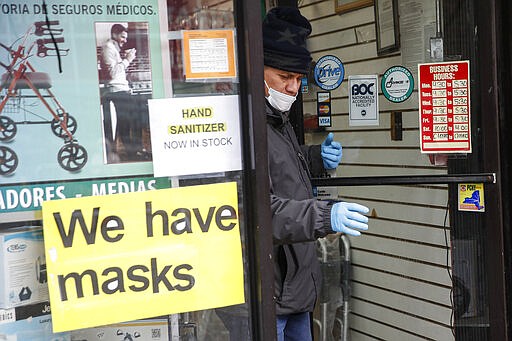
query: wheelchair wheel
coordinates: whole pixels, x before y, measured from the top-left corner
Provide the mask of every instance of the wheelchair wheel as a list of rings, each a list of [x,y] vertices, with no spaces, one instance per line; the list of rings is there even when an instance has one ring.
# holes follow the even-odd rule
[[[54,118],[51,122],[51,127],[52,131],[57,137],[62,138],[69,138],[69,137],[64,127],[66,127],[68,132],[72,135],[76,132],[77,128],[77,123],[73,116],[66,114],[67,119],[64,123],[64,113],[57,114],[59,118],[58,120]]]
[[[15,152],[11,149],[7,147],[1,146],[0,147],[0,175],[8,175],[14,172],[17,167],[18,163],[18,158]]]
[[[71,172],[80,170],[84,167],[88,159],[87,151],[84,147],[74,142],[71,142],[66,144],[59,150],[58,155],[58,162],[61,167],[66,170]]]
[[[13,139],[17,132],[17,127],[15,123],[11,118],[4,116],[0,116],[0,141],[9,141]]]

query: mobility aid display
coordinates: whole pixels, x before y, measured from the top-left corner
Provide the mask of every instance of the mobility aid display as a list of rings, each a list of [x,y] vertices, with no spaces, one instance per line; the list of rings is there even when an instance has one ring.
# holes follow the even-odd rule
[[[52,87],[51,80],[48,73],[37,71],[29,61],[35,55],[41,58],[66,55],[70,50],[59,49],[57,44],[65,42],[63,37],[54,37],[62,34],[63,30],[56,27],[60,21],[40,21],[31,25],[24,35],[8,46],[0,42],[0,47],[6,50],[10,61],[0,64],[5,70],[0,79],[0,142],[9,142],[16,136],[18,124],[49,124],[53,133],[64,140],[64,144],[57,153],[57,161],[62,168],[71,172],[78,171],[84,167],[88,159],[87,150],[78,143],[74,136],[77,129],[77,122],[64,108],[50,89]],[[18,165],[18,157],[14,150],[4,145],[0,145],[0,175],[8,175],[13,173]],[[30,100],[40,101],[52,116],[50,120],[46,120],[40,115],[32,111],[35,106]],[[20,113],[24,113],[23,117],[16,118]]]
[[[333,240],[323,238],[318,240],[318,247],[323,278],[323,282],[319,307],[319,316],[313,320],[318,330],[318,339],[322,341],[348,341],[348,335],[349,300],[351,295],[350,276],[351,261],[350,252],[350,239],[345,235],[341,235]]]

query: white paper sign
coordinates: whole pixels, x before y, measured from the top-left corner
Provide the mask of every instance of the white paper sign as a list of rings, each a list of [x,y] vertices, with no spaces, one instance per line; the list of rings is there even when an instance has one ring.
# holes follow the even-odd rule
[[[241,170],[241,153],[238,96],[212,96],[156,99],[148,100],[153,158],[154,177],[187,175]]]
[[[377,75],[357,75],[348,77],[349,97],[349,126],[362,126],[379,125],[378,97],[378,86]]]

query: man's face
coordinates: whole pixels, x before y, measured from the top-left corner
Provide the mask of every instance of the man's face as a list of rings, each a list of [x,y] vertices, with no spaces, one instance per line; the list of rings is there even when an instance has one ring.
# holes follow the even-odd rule
[[[122,32],[117,34],[113,34],[113,38],[119,45],[121,48],[127,41],[128,33],[125,31]]]
[[[301,86],[301,80],[304,76],[304,74],[286,71],[267,66],[264,66],[264,79],[269,87],[275,90],[288,95],[292,96],[296,96]],[[267,87],[265,87],[265,96],[269,95]]]

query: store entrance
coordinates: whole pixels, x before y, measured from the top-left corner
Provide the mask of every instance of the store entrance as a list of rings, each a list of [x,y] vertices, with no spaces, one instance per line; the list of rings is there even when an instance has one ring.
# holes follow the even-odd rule
[[[331,178],[315,179],[319,196],[361,203],[371,208],[370,228],[363,238],[350,238],[351,248],[350,282],[351,316],[348,325],[352,338],[365,337],[392,339],[492,340],[506,339],[505,279],[495,273],[502,273],[505,266],[503,255],[504,241],[499,231],[504,231],[501,190],[503,183],[501,162],[507,158],[500,150],[497,98],[498,93],[486,92],[496,80],[496,54],[511,55],[488,45],[500,36],[490,25],[495,12],[473,1],[444,2],[436,1],[419,3],[406,0],[393,1],[376,1],[373,6],[335,9],[336,15],[328,15],[330,9],[312,5],[299,7],[314,24],[309,45],[317,62],[327,55],[340,58],[345,72],[344,82],[336,89],[323,89],[312,72],[302,93],[302,105],[294,108],[297,131],[306,143],[321,143],[329,131],[343,144],[343,160]],[[368,106],[367,115],[362,115],[353,88],[362,84],[362,77],[376,78],[378,108]],[[414,84],[411,93],[402,88],[403,97],[395,96],[390,85],[411,73]],[[471,30],[478,25],[490,38],[485,43],[475,38]],[[469,68],[463,92],[458,78],[465,62]],[[457,150],[464,138],[469,142],[464,151]],[[376,121],[369,120],[370,113],[375,113]],[[318,335],[324,335],[320,324],[317,330]]]

